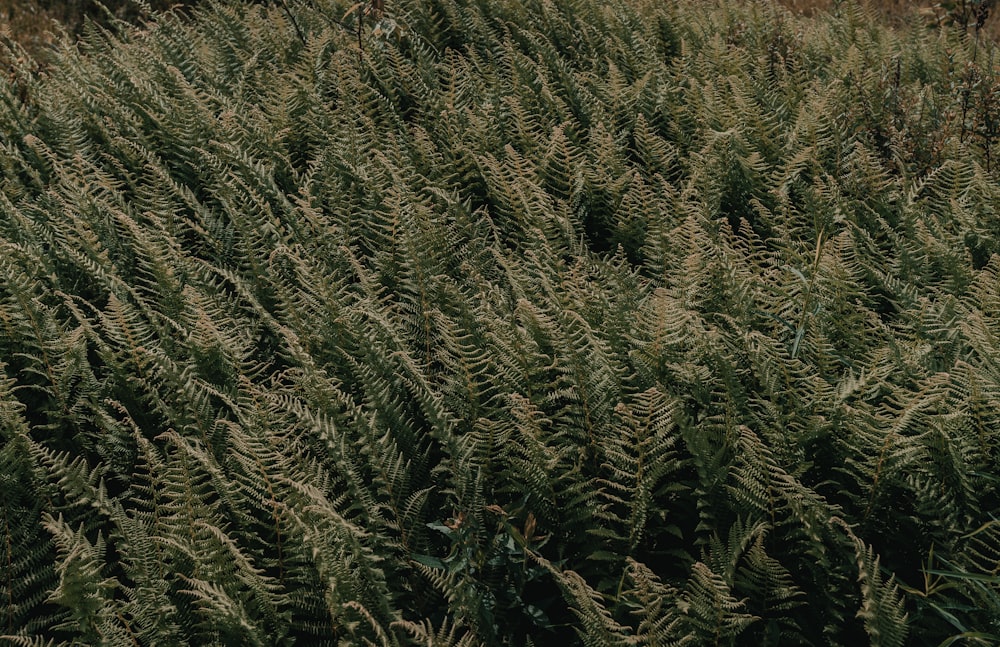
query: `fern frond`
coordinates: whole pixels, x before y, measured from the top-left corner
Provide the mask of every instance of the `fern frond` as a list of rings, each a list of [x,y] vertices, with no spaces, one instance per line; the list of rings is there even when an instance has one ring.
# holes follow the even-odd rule
[[[873,645],[904,645],[908,634],[907,619],[904,602],[899,593],[899,589],[892,576],[885,580],[880,568],[880,558],[874,552],[870,546],[866,546],[850,529],[842,520],[835,519],[854,544],[862,604],[856,616],[863,620],[865,629],[869,636]]]
[[[738,600],[733,595],[731,589],[722,576],[714,572],[703,563],[697,562],[692,567],[690,577],[679,602],[678,607],[684,615],[684,623],[699,640],[713,644],[720,644],[724,641],[732,644],[738,636],[759,618],[744,611],[747,600]]]

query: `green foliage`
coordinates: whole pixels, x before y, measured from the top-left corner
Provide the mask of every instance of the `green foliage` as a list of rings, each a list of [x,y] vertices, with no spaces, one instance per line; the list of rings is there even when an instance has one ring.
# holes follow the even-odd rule
[[[995,161],[995,52],[956,30],[890,32],[857,4],[839,3],[836,14],[799,19],[768,3],[560,0],[398,0],[379,13],[336,0],[214,1],[131,28],[91,32],[79,46],[63,45],[44,69],[14,50],[0,88],[0,572],[0,642],[17,644],[622,645],[987,645],[1000,634],[1000,434],[1000,192]]]

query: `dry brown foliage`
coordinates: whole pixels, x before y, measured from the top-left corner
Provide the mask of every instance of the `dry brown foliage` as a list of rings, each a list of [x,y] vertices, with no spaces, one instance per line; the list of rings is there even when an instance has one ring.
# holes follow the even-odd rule
[[[866,4],[877,10],[888,24],[899,26],[909,23],[924,24],[931,27],[947,24],[950,18],[948,5],[960,5],[961,1],[947,2],[928,0],[867,0]],[[835,8],[839,0],[777,0],[793,12],[805,15],[812,15]],[[1000,20],[996,14],[1000,13],[1000,6],[994,6],[991,14],[982,26],[982,35],[1000,42]],[[967,0],[967,4],[972,5],[971,0]]]
[[[96,0],[0,0],[0,38],[12,38],[34,55],[41,54],[55,43],[61,30],[78,35],[87,17],[102,21],[105,17]],[[908,22],[923,22],[929,27],[947,22],[948,15],[947,2],[936,2],[929,0],[868,0],[868,4],[877,10],[889,24],[902,25]],[[794,12],[809,15],[833,9],[839,0],[776,0]],[[104,0],[103,4],[118,17],[128,20],[141,19],[134,4],[126,0]],[[198,0],[146,0],[152,9],[159,10],[196,4]],[[993,15],[983,25],[983,35],[1000,42],[1000,19]],[[993,14],[1000,12],[1000,7],[996,7]]]
[[[79,35],[87,17],[104,24],[107,20],[107,15],[100,4],[117,17],[125,20],[136,21],[142,18],[136,4],[126,0],[78,0],[0,0],[0,37],[13,39],[35,56],[40,54],[55,44],[61,30],[73,35]],[[164,11],[173,7],[194,5],[197,0],[146,0],[152,10]]]

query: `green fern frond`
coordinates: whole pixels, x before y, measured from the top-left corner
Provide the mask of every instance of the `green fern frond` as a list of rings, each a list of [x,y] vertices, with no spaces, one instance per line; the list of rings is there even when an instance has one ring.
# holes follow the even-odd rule
[[[837,519],[833,521],[843,529],[854,544],[858,574],[858,581],[861,591],[861,607],[856,616],[863,621],[865,629],[873,645],[905,645],[908,634],[907,619],[904,602],[900,595],[899,588],[891,575],[888,581],[884,579],[880,566],[880,558],[856,536],[843,521]]]
[[[737,637],[759,618],[744,611],[747,601],[734,598],[730,587],[720,575],[715,573],[703,563],[697,562],[692,566],[690,578],[677,605],[683,614],[684,624],[699,640],[708,644],[735,644]]]
[[[127,622],[116,612],[114,598],[120,585],[115,578],[106,577],[103,572],[107,545],[104,538],[98,535],[95,541],[87,540],[82,529],[73,531],[61,517],[57,519],[45,514],[43,518],[44,526],[53,536],[59,557],[56,563],[56,571],[59,576],[59,585],[52,591],[51,600],[69,609],[69,618],[58,627],[77,633],[86,640],[115,645],[134,644],[136,638]]]
[[[676,527],[662,526],[667,519],[650,519],[651,514],[656,508],[656,498],[671,488],[667,481],[667,476],[680,470],[682,464],[677,455],[675,447],[678,438],[674,424],[674,407],[664,394],[653,388],[636,396],[633,402],[618,404],[614,412],[624,428],[622,432],[610,433],[607,441],[600,443],[604,459],[603,465],[608,471],[608,477],[600,480],[603,495],[609,506],[608,517],[628,531],[628,537],[623,537],[630,553],[647,542],[645,535],[653,528],[660,533],[679,532]],[[623,508],[622,512],[616,513],[619,507]]]
[[[559,586],[572,611],[580,621],[580,625],[577,629],[578,635],[585,645],[597,647],[612,647],[632,644],[627,627],[619,624],[613,617],[601,594],[593,589],[578,573],[570,570],[560,570],[542,558],[532,555],[542,566],[552,574]]]

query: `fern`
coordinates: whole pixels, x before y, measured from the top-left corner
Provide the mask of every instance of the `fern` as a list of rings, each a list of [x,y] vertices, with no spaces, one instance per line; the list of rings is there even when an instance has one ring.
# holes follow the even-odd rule
[[[843,528],[854,543],[858,570],[858,581],[861,591],[862,604],[856,616],[862,620],[873,645],[903,645],[907,639],[906,618],[903,602],[899,596],[899,589],[891,577],[887,582],[880,571],[879,558],[874,555],[870,547],[864,545],[841,520],[834,520]]]
[[[119,24],[54,49],[43,68],[8,46],[0,90],[0,274],[0,635],[10,644],[107,643],[510,644],[944,644],[996,636],[998,323],[992,49],[950,33],[881,27],[870,10],[850,2],[806,19],[768,3],[504,0],[407,0],[385,3],[378,23],[341,0],[211,1],[182,14],[155,15],[139,30]]]
[[[734,640],[745,628],[758,619],[744,611],[746,600],[735,599],[726,581],[703,563],[699,562],[692,567],[691,576],[679,603],[679,608],[685,615],[685,619],[693,634],[702,642],[715,645],[732,644]]]

